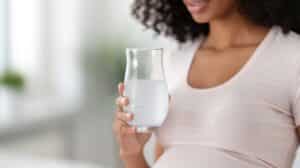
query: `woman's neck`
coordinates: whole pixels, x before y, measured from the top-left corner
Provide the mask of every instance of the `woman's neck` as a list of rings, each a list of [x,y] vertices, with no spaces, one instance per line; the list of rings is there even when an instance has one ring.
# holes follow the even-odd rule
[[[256,25],[252,23],[245,18],[238,14],[233,14],[233,15],[225,17],[221,19],[214,20],[209,23],[210,31],[207,39],[206,40],[206,47],[213,48],[217,50],[220,50],[228,48],[238,47],[252,45],[257,45],[263,40],[269,29],[265,27]]]

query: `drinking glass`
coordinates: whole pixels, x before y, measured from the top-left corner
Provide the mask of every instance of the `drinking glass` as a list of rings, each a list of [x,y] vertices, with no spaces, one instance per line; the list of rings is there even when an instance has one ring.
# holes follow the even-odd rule
[[[167,115],[168,111],[168,93],[167,84],[165,78],[163,63],[163,49],[142,49],[126,48],[126,67],[124,83],[125,87],[124,95],[129,98],[129,105],[125,107],[124,111],[130,113],[134,114],[134,119],[128,124],[132,126],[136,126],[138,132],[147,132],[151,131],[156,128],[161,126],[165,119]]]

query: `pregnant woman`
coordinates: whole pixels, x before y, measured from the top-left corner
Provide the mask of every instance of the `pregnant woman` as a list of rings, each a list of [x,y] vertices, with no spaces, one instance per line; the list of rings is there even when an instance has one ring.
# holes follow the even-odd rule
[[[157,138],[155,168],[291,168],[298,145],[298,137],[300,130],[300,38],[300,0],[135,0],[133,7],[133,15],[148,28],[152,28],[155,32],[173,38],[179,45],[164,62],[170,97],[169,105],[169,114],[163,125],[154,132]],[[120,146],[120,154],[126,168],[148,168],[142,152],[145,144],[150,137],[150,133],[146,134],[137,133],[135,129],[126,124],[135,116],[123,112],[123,107],[129,104],[130,100],[123,96],[124,84],[119,84],[119,90],[120,96],[117,100],[117,110],[114,124],[114,130]]]

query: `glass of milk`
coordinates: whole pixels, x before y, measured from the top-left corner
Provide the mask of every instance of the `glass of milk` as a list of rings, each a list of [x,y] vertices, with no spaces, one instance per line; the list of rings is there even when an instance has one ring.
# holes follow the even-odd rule
[[[167,84],[165,78],[163,63],[163,49],[142,49],[126,48],[126,67],[124,83],[125,85],[125,90],[124,95],[129,98],[129,105],[125,108],[125,112],[132,113],[134,114],[134,118],[129,124],[137,127],[137,132],[148,132],[156,128],[161,126],[165,119],[167,115],[168,111],[168,93]]]

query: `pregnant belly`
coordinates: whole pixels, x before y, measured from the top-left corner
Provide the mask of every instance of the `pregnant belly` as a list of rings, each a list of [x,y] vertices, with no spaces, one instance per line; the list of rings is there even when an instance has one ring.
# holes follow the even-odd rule
[[[236,153],[216,148],[210,147],[206,147],[194,145],[179,145],[167,149],[163,155],[159,159],[152,168],[266,168],[269,166],[264,165],[258,161],[248,158],[244,156],[240,156]]]

